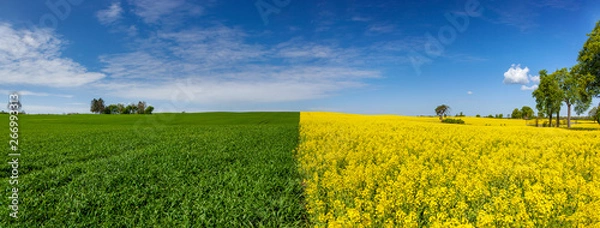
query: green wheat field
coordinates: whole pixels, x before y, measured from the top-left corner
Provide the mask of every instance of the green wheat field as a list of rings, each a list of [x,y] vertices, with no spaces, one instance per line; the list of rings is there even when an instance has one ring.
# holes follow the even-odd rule
[[[294,159],[294,151],[298,142],[299,113],[204,113],[196,114],[112,115],[19,115],[19,144],[22,155],[19,159],[19,214],[18,223],[9,218],[8,200],[0,200],[0,227],[139,227],[292,227],[305,226],[306,216],[304,211],[301,178]],[[7,162],[11,159],[5,156],[5,165],[0,166],[0,188],[5,196],[10,196],[9,180],[11,169]],[[0,118],[0,126],[8,126],[8,118]],[[2,136],[8,142],[8,132]]]

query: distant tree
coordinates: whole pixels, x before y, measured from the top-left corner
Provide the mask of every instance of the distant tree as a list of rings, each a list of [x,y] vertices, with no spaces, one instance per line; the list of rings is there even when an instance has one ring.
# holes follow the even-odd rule
[[[449,115],[450,107],[444,104],[441,105],[437,107],[436,107],[435,111],[437,116],[439,116],[440,121],[444,119],[442,118],[445,117],[448,113]]]
[[[553,113],[560,111],[560,107],[563,99],[563,94],[556,79],[553,75],[548,75],[546,70],[542,70],[539,72],[540,78],[540,83],[537,89],[533,91],[532,95],[536,101],[536,107],[540,113],[545,113],[549,118],[550,127],[552,125],[552,117]]]
[[[146,102],[140,101],[139,100],[137,107],[137,113],[140,114],[144,114],[146,107]]]
[[[132,109],[131,105],[127,105],[129,106],[125,106],[123,110],[122,114],[132,114]]]
[[[146,114],[152,114],[152,113],[154,109],[154,108],[153,106],[150,106],[146,107],[146,108],[144,112]]]
[[[498,118],[502,119],[503,118],[503,114],[498,114]]]
[[[117,106],[118,114],[125,114],[124,111],[125,113],[125,108],[124,104],[118,103],[120,104],[115,105]]]
[[[111,104],[107,106],[103,111],[104,114],[119,114],[119,109],[118,105],[112,104]]]
[[[102,98],[96,99],[94,98],[91,102],[90,107],[90,111],[93,113],[103,113],[103,112],[105,108],[104,101]]]
[[[128,109],[130,114],[133,114],[138,112],[138,106],[134,105],[135,104],[131,104],[127,106],[126,109]]]
[[[99,113],[98,102],[99,101],[95,98],[91,101],[90,108],[90,112],[95,113]]]
[[[105,107],[105,103],[103,99],[101,98],[99,98],[98,101],[98,105],[99,113],[102,113],[104,111]]]
[[[523,106],[520,111],[521,111],[522,117],[524,119],[528,120],[534,117],[534,110],[531,108],[527,106]]]
[[[495,117],[491,114],[486,117],[488,118],[493,118]]]
[[[482,116],[479,114],[477,114],[476,117],[479,118]]]
[[[523,115],[522,114],[521,110],[520,110],[517,108],[515,108],[512,113],[511,116],[512,119],[521,119]]]
[[[589,82],[586,86],[591,95],[596,96],[600,93],[600,21],[598,21],[595,27],[591,33],[587,34],[588,38],[578,56],[578,62],[581,66],[581,71],[579,76],[590,74],[594,78],[590,84]]]

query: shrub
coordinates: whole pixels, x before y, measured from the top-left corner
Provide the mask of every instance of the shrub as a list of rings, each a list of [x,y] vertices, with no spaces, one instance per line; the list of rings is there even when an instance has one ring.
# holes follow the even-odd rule
[[[447,119],[442,120],[442,123],[459,124],[465,124],[465,122],[461,119],[453,119],[449,118]]]

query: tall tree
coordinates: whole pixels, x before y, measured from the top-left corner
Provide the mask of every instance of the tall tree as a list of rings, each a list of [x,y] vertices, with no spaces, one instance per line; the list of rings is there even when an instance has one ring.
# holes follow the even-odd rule
[[[598,118],[600,111],[598,108],[599,107],[593,107],[588,113],[590,119],[592,119],[594,121],[598,122],[600,125],[600,120],[599,122]]]
[[[436,115],[440,116],[439,117],[440,121],[444,119],[442,118],[448,114],[449,114],[450,108],[450,107],[444,104],[441,105],[435,108]]]
[[[104,111],[105,107],[105,103],[103,99],[101,98],[99,98],[98,101],[98,105],[99,113],[102,113]]]
[[[140,114],[144,114],[144,112],[146,108],[146,102],[139,101],[137,107],[137,113]]]
[[[93,113],[99,113],[98,102],[98,100],[94,98],[91,102],[90,107],[90,111]]]
[[[532,95],[536,101],[536,107],[540,113],[545,113],[549,118],[550,127],[552,125],[552,117],[553,113],[559,111],[562,103],[563,97],[562,92],[556,79],[553,75],[548,75],[546,70],[542,70],[539,72],[540,78],[540,83],[537,89],[533,91]]]
[[[600,93],[600,21],[598,21],[595,27],[591,33],[587,34],[588,38],[579,54],[578,58],[578,62],[581,66],[581,70],[583,74],[589,74],[595,79],[587,85],[588,89],[594,96],[598,96]]]
[[[574,109],[577,115],[580,115],[587,111],[591,105],[592,99],[594,95],[594,91],[589,89],[589,85],[594,82],[594,78],[591,74],[584,71],[581,69],[583,68],[581,64],[577,64],[571,68],[571,80],[573,81],[576,92],[572,92],[575,97],[575,107]]]

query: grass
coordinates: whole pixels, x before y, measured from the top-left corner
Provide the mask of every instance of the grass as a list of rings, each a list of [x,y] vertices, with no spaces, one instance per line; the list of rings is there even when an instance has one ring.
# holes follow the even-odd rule
[[[9,158],[4,155],[5,161],[0,167],[0,189],[4,190],[0,206],[0,227],[250,227],[292,227],[305,226],[301,181],[292,153],[297,146],[299,113],[205,113],[199,114],[110,115],[20,115],[20,143],[22,155],[19,170],[19,220],[15,221],[8,217],[7,205],[10,188],[8,180],[11,169],[7,163]],[[1,118],[0,126],[6,126],[2,137],[8,144],[8,118]]]

